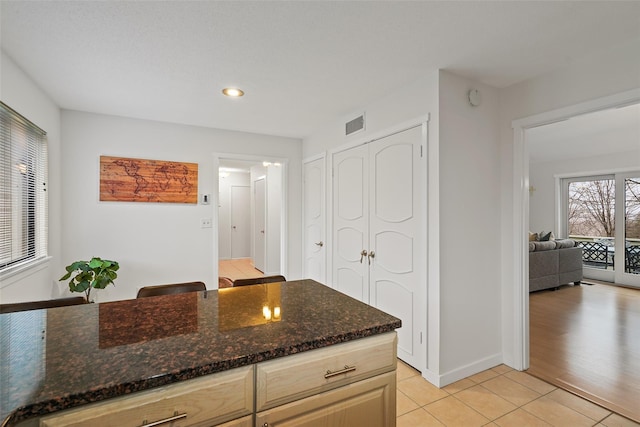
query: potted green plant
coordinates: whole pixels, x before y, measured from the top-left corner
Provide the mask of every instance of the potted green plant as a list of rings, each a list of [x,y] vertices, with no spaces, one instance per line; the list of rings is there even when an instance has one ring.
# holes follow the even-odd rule
[[[86,301],[93,302],[90,298],[92,288],[99,289],[104,289],[110,284],[114,284],[119,266],[118,262],[109,260],[104,260],[98,257],[94,257],[89,261],[79,260],[65,267],[67,273],[58,280],[63,281],[69,279],[69,289],[73,292],[84,292]]]

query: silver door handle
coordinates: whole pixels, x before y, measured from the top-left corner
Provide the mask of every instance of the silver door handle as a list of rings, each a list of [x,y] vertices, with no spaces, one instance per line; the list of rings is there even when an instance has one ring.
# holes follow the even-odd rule
[[[375,258],[375,253],[374,251],[370,251],[368,255],[369,262],[369,266],[371,263],[371,259],[374,258]]]
[[[360,262],[361,264],[363,261],[363,259],[366,255],[367,257],[367,251],[364,249],[363,249],[360,254],[361,255]]]
[[[317,242],[314,244],[320,247],[323,247],[324,244],[321,240],[320,242]]]

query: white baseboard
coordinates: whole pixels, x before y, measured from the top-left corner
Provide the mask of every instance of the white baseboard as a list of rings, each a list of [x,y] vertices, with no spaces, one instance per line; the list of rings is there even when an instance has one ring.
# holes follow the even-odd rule
[[[426,370],[421,374],[427,381],[440,388],[470,376],[494,367],[503,363],[501,352],[495,354],[443,374],[438,374],[432,371]]]

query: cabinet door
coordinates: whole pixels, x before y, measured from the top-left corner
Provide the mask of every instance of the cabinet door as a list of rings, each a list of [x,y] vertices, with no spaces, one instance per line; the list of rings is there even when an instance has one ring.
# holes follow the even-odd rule
[[[356,426],[379,427],[390,427],[395,426],[396,418],[396,373],[394,371],[342,387],[322,394],[316,395],[256,414],[256,427],[315,427],[319,426],[336,427],[351,427]]]

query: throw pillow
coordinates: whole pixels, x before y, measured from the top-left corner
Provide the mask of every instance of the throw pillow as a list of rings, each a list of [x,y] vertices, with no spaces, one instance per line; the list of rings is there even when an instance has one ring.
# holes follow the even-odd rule
[[[555,237],[552,232],[544,233],[546,232],[540,232],[539,236],[540,236],[539,240],[542,241],[551,241],[555,240]]]
[[[538,233],[535,233],[529,232],[529,240],[530,242],[537,241],[539,240],[539,236]]]

